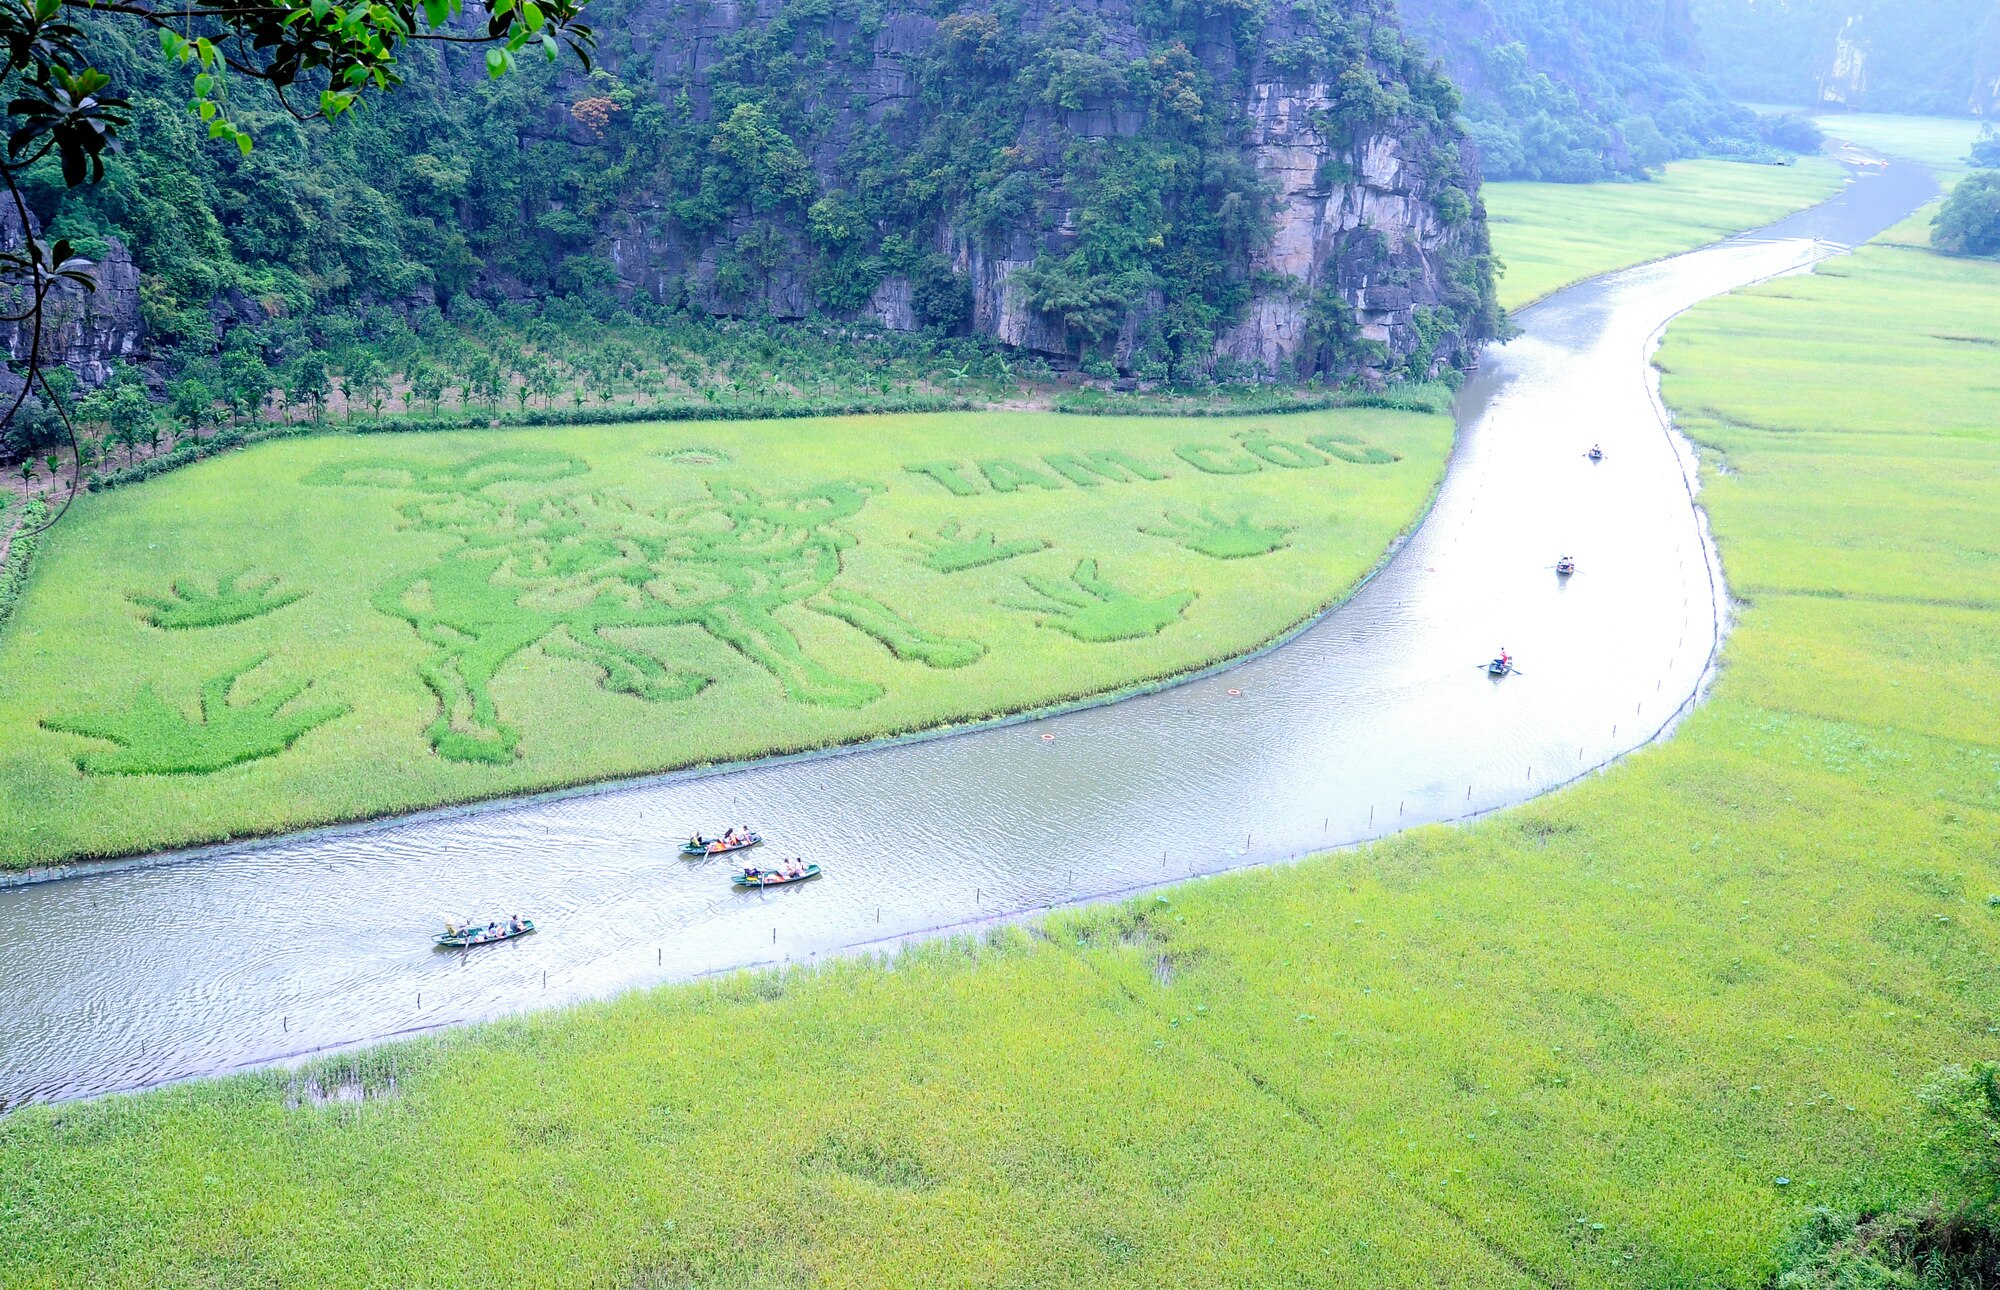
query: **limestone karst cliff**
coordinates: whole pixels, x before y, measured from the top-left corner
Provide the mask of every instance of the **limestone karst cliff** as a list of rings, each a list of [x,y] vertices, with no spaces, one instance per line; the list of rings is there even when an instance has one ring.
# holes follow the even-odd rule
[[[247,345],[274,367],[385,307],[407,319],[564,299],[577,309],[875,322],[892,329],[989,338],[1056,362],[1150,377],[1428,377],[1467,362],[1497,321],[1475,149],[1462,133],[1457,90],[1384,0],[595,0],[589,11],[601,39],[595,67],[527,65],[494,83],[474,64],[413,49],[394,104],[326,126],[292,127],[273,109],[249,157],[201,138],[179,109],[185,86],[142,59],[127,91],[151,107],[104,186],[33,193],[43,223],[130,248],[144,283],[145,342],[164,369]],[[143,344],[127,327],[110,329],[102,352],[75,355],[85,376]]]
[[[670,109],[688,135],[735,163],[640,176],[601,243],[620,289],[719,313],[863,315],[892,328],[966,329],[1054,359],[1108,362],[1125,371],[1230,368],[1279,378],[1364,370],[1429,375],[1466,355],[1492,327],[1491,280],[1474,160],[1452,120],[1457,98],[1376,0],[1275,6],[1256,20],[1226,7],[1183,13],[1125,0],[894,10],[852,18],[799,5],[651,2],[621,20],[631,47],[607,53],[609,74]],[[777,84],[761,73],[777,60],[795,59],[796,78]]]

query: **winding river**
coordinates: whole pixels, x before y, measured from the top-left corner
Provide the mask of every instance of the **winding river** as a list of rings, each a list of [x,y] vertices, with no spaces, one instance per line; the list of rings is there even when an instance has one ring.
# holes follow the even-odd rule
[[[1460,399],[1460,438],[1432,514],[1371,584],[1290,643],[1218,675],[1113,705],[919,742],[236,846],[0,891],[0,1107],[135,1088],[731,968],[805,959],[1205,873],[1266,863],[1511,805],[1582,775],[1658,736],[1692,705],[1710,671],[1725,611],[1719,571],[1696,505],[1690,450],[1667,428],[1647,359],[1667,321],[1696,302],[1839,252],[1900,220],[1935,191],[1921,169],[1864,167],[1839,198],[1765,231],[1562,291],[1524,314],[1525,334],[1495,351]],[[724,863],[681,860],[676,843],[696,826],[733,818],[759,822],[777,854],[805,854],[826,866],[821,881],[769,892],[733,892]],[[538,935],[469,953],[435,952],[428,939],[442,913],[457,910],[521,910],[541,922]],[[1504,645],[1522,670],[1497,681],[1481,665]],[[1580,564],[1566,581],[1552,567],[1566,553]]]

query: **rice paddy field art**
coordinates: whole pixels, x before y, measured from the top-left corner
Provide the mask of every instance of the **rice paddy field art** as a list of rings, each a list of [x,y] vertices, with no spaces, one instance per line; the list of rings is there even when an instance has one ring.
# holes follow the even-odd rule
[[[672,425],[455,432],[396,439],[342,436],[260,445],[131,489],[89,497],[43,552],[0,647],[0,859],[6,868],[166,848],[906,733],[1052,705],[1170,678],[1254,649],[1340,599],[1418,517],[1441,474],[1453,430],[1443,415],[1362,409],[1230,421],[981,413],[784,421],[711,427],[697,444]]]

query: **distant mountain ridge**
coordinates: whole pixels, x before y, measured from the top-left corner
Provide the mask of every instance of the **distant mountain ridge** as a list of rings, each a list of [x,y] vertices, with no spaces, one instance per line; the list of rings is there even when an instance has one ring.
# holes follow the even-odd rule
[[[1440,58],[1465,95],[1469,133],[1480,148],[1484,177],[1583,182],[1633,174],[1675,158],[1707,154],[1759,155],[1770,152],[1753,114],[1733,104],[1702,68],[1702,44],[1689,0],[1400,0],[1406,29]]]
[[[1691,0],[1706,55],[1722,87],[1743,98],[1857,110],[1948,115],[2000,116],[2000,0]]]

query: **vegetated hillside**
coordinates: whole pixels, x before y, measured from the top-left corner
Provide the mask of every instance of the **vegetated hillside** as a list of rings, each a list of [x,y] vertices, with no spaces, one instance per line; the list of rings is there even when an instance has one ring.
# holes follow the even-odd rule
[[[1411,33],[1443,57],[1449,72],[1467,96],[1469,131],[1479,146],[1484,177],[1580,182],[1630,175],[1671,159],[1708,154],[1739,156],[1775,155],[1753,114],[1729,102],[1702,69],[1699,44],[1687,0],[1400,0]]]
[[[1692,0],[1704,50],[1717,80],[1731,93],[1750,99],[1843,107],[1866,111],[1953,115],[2000,114],[2000,0]]]
[[[121,242],[138,261],[142,317],[119,331],[127,348],[198,361],[236,324],[256,329],[392,301],[413,311],[458,300],[584,299],[597,309],[684,310],[714,315],[873,319],[892,329],[985,336],[1029,351],[1152,375],[1434,374],[1492,330],[1494,307],[1477,176],[1456,122],[1457,92],[1398,27],[1391,0],[1307,0],[1258,6],[1119,0],[1100,5],[781,0],[752,8],[677,0],[603,0],[591,10],[603,47],[595,72],[533,67],[492,84],[470,63],[445,67],[418,51],[406,91],[362,120],[306,127],[237,100],[259,143],[248,158],[205,140],[182,106],[186,94],[113,22],[96,26],[137,106],[131,143],[100,190],[65,195],[51,176],[33,194],[39,217],[119,263]]]

